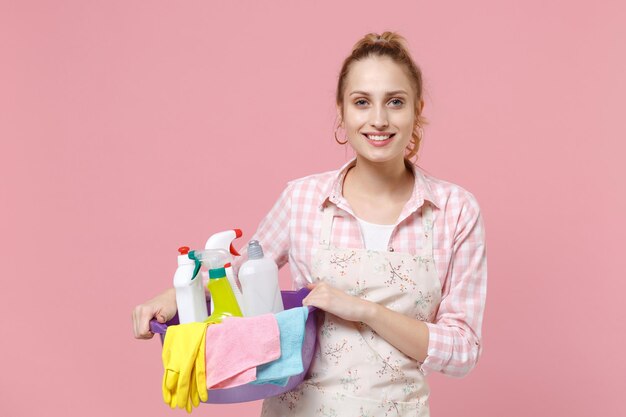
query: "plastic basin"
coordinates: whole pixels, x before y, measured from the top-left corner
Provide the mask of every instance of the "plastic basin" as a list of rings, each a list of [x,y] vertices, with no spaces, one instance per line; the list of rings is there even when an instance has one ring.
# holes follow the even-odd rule
[[[290,377],[286,386],[284,387],[272,384],[258,384],[260,385],[247,384],[236,387],[224,389],[212,389],[208,390],[208,403],[222,404],[243,402],[259,400],[281,394],[293,389],[303,381],[311,363],[314,353],[317,334],[316,322],[317,310],[315,307],[309,307],[309,314],[305,326],[305,334],[302,348],[303,372],[299,374]],[[311,290],[303,288],[297,291],[281,291],[284,308],[289,309],[302,306],[302,301]],[[175,325],[180,323],[176,314],[171,320],[165,323],[159,323],[155,320],[150,320],[150,328],[153,333],[160,335],[162,344],[168,325]],[[207,306],[209,312],[210,310],[210,300],[207,300]]]

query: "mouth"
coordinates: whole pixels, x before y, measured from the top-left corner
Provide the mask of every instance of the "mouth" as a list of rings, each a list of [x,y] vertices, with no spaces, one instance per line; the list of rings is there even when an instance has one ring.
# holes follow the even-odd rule
[[[368,133],[363,135],[367,140],[371,144],[378,147],[383,146],[391,142],[396,133]]]

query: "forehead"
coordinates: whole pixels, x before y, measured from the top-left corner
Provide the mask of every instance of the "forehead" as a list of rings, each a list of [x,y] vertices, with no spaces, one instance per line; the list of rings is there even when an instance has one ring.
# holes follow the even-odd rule
[[[346,79],[346,93],[349,94],[354,90],[361,90],[369,92],[373,94],[402,89],[409,91],[410,87],[410,81],[403,67],[387,57],[369,57],[363,60],[354,62],[351,66]]]

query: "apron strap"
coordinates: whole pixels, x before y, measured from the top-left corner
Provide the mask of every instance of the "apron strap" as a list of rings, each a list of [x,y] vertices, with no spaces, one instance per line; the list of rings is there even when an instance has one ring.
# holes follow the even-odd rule
[[[332,227],[333,220],[336,214],[334,205],[329,205],[323,208],[323,216],[321,228],[320,240],[319,245],[324,248],[330,248],[330,243]]]
[[[432,231],[433,227],[433,217],[431,205],[425,202],[422,206],[422,218],[424,235],[424,239],[422,247],[422,252],[426,255],[430,256],[433,252],[433,235]]]

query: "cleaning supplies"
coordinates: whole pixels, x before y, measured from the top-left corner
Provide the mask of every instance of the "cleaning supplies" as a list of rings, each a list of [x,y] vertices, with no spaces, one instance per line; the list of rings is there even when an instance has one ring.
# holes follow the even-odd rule
[[[260,400],[281,394],[296,388],[303,381],[315,354],[319,353],[316,342],[317,338],[316,319],[320,311],[314,307],[307,306],[308,314],[304,331],[304,339],[299,350],[296,344],[290,346],[294,352],[299,351],[302,358],[302,372],[298,374],[289,376],[282,371],[274,375],[263,374],[257,364],[256,373],[257,381],[234,387],[223,389],[209,389],[207,403],[214,404],[226,404]],[[234,326],[248,318],[231,317],[225,318],[221,324],[209,326],[206,333],[206,377],[208,382],[213,361],[209,362],[209,357],[213,347],[213,337],[209,333],[210,329],[224,326],[224,332],[229,325]],[[285,311],[274,315],[278,320],[284,314],[289,314],[291,309],[302,306],[302,299],[311,291],[305,287],[297,291],[282,291],[283,300]],[[175,319],[167,323],[160,323],[153,318],[150,322],[150,329],[163,342],[167,329],[176,323]],[[253,349],[258,345],[260,351],[265,350],[263,340],[258,339],[244,340],[245,349]],[[244,348],[241,342],[237,342],[229,354],[238,355],[240,349]],[[233,378],[226,380],[228,384],[240,382],[239,378],[244,376],[248,371],[236,376],[237,382]],[[259,377],[263,380],[267,378],[278,378],[278,380],[271,380],[257,384]],[[286,386],[279,384],[281,377],[289,379]],[[286,352],[285,359],[289,357],[288,344],[284,347]],[[289,331],[284,328],[284,322],[282,332],[285,337]],[[248,319],[260,319],[262,315]],[[290,319],[298,321],[294,316]],[[300,339],[294,337],[293,342]],[[256,343],[248,343],[252,340]],[[290,320],[280,320],[286,322]]]
[[[205,356],[207,323],[192,322],[184,324],[168,326],[163,344],[162,357],[164,371],[162,386],[163,400],[173,408],[179,407],[191,412],[193,406],[197,407],[201,401],[208,401],[208,395],[206,381],[206,367]]]
[[[196,269],[194,260],[190,259],[188,255],[189,251],[189,247],[184,246],[179,248],[178,265],[173,282],[176,293],[176,299],[179,321],[181,324],[193,322],[203,322],[208,316],[206,299],[201,277]]]
[[[230,388],[246,384],[256,379],[257,366],[274,361],[281,357],[279,329],[276,316],[272,314],[266,314],[255,317],[227,317],[218,325],[213,325],[208,328],[206,336],[210,343],[210,348],[206,352],[206,384],[208,389],[221,389]]]
[[[209,323],[220,323],[226,317],[232,316],[243,317],[243,316],[231,287],[226,276],[225,267],[210,269],[209,272],[209,280],[208,287],[211,294],[212,303],[215,304],[214,311],[208,318],[206,321]]]
[[[238,275],[242,287],[243,295],[243,310],[246,317],[259,315],[267,313],[277,313],[284,310],[279,284],[278,275],[278,268],[274,260],[268,257],[264,257],[263,249],[257,240],[253,240],[249,242],[247,253],[249,259],[240,267]]]
[[[241,307],[243,301],[241,291],[233,271],[232,264],[233,259],[232,256],[241,256],[235,249],[232,243],[234,240],[242,236],[242,231],[239,229],[232,229],[225,231],[216,233],[210,236],[205,245],[205,250],[216,250],[220,249],[225,251],[229,256],[223,265],[216,265],[220,267],[224,266],[226,271],[226,275],[238,303]],[[212,302],[211,307],[211,314],[213,313],[214,305]]]
[[[201,251],[195,250],[189,252],[189,258],[195,261],[195,272],[197,273],[203,264],[209,271],[209,278],[207,286],[211,296],[212,313],[209,319],[213,322],[220,322],[222,312],[227,315],[242,316],[241,310],[232,287],[226,276],[226,268],[229,264],[230,255],[226,250],[220,249],[206,249]],[[217,310],[220,305],[222,306],[220,311]]]
[[[305,330],[309,312],[309,308],[304,306],[289,309],[275,315],[278,324],[280,337],[280,347],[281,355],[277,360],[257,366],[257,379],[251,384],[258,384],[269,383],[281,386],[286,386],[291,376],[299,374],[304,371],[302,355],[302,348],[305,336]]]

